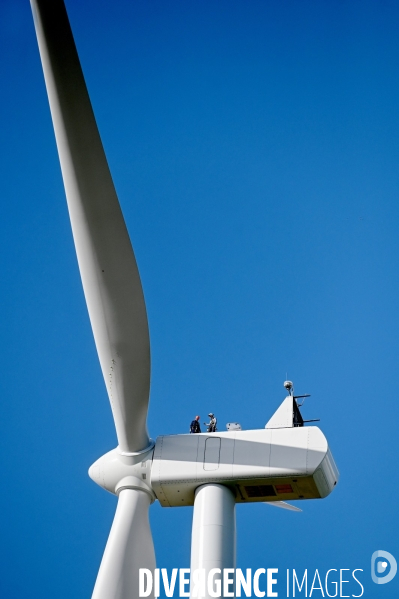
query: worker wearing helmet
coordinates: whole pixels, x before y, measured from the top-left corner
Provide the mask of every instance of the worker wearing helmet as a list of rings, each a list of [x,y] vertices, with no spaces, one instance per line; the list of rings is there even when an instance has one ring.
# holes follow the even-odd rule
[[[209,413],[208,415],[210,419],[210,422],[208,423],[204,423],[207,427],[207,432],[216,432],[217,428],[216,429],[217,421],[217,420],[213,413]]]

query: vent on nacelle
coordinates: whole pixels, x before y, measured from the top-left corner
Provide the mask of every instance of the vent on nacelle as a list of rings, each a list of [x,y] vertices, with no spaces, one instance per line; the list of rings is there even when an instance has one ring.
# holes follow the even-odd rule
[[[244,487],[248,497],[253,498],[257,497],[261,497],[276,496],[276,493],[272,485],[256,485],[252,486],[246,486]]]

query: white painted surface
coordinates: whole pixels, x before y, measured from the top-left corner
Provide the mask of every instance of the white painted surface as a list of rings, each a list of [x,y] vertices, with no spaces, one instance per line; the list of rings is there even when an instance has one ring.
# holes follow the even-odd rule
[[[294,398],[291,396],[287,396],[267,423],[265,428],[269,429],[278,428],[289,428],[293,427],[293,406]]]
[[[119,445],[122,451],[133,452],[144,449],[150,443],[146,425],[150,379],[150,347],[146,311],[140,279],[134,255],[98,131],[63,2],[59,0],[31,0],[32,8],[66,194],[74,241],[87,305],[98,354],[113,413]]]
[[[191,572],[197,569],[205,569],[205,579],[212,568],[235,568],[236,552],[235,499],[230,490],[222,485],[209,484],[200,487],[196,490],[193,517],[191,555]],[[205,594],[201,596],[206,598],[210,597],[206,589]]]
[[[118,494],[121,489],[126,488],[140,489],[148,493],[152,501],[156,500],[151,488],[151,469],[153,449],[148,452],[135,456],[126,456],[121,454],[117,448],[107,453],[97,460],[89,469],[89,477],[100,486],[111,493]]]
[[[227,432],[218,432],[217,435],[220,441],[220,450],[218,468],[210,467],[209,459],[213,459],[208,451],[209,442],[211,450],[216,460],[216,446],[213,441],[214,437],[213,434],[203,434],[199,435],[198,446],[198,458],[196,470],[196,479],[200,484],[209,481],[223,479],[227,479],[232,477],[235,438],[233,433],[229,435]],[[209,465],[206,465],[207,461]]]
[[[334,487],[337,483],[339,479],[339,473],[334,460],[332,454],[330,450],[328,450],[325,456],[314,474],[315,481],[321,496],[323,498],[330,494]]]
[[[220,464],[221,442],[221,437],[208,437],[205,441],[205,447],[204,456],[203,467],[205,471],[213,471],[218,469]]]
[[[307,457],[308,451],[313,451],[313,448],[309,448],[308,442],[309,440],[309,427],[300,427],[302,428],[284,429],[271,429],[270,470],[270,476],[276,476],[298,474],[307,474]],[[322,460],[325,452],[318,455],[318,463]]]
[[[237,430],[242,430],[242,427],[240,423],[235,422],[231,422],[226,424],[226,427],[228,431]]]
[[[135,599],[139,597],[139,568],[145,568],[155,571],[155,555],[148,515],[148,510],[150,503],[150,498],[148,494],[142,491],[131,489],[125,489],[120,492],[116,512],[93,592],[92,599]],[[155,596],[151,594],[150,599]]]
[[[263,428],[258,430],[252,430],[236,431],[235,436],[233,472],[233,476],[235,479],[256,477],[261,478],[267,478],[270,474],[270,454],[271,432]]]

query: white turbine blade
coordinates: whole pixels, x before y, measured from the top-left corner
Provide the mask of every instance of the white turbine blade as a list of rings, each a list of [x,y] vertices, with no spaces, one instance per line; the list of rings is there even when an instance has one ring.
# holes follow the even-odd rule
[[[32,8],[60,161],[81,277],[98,354],[112,409],[120,448],[123,453],[139,451],[150,445],[146,424],[149,397],[150,363],[149,336],[145,304],[138,270],[128,234],[109,170],[85,83],[63,0],[31,0]]]
[[[139,568],[146,568],[153,573],[155,568],[155,556],[153,542],[149,522],[148,511],[151,500],[150,496],[145,492],[133,489],[124,489],[119,494],[118,505],[93,592],[92,599],[131,599],[139,597]],[[148,597],[153,598],[155,594],[151,593]]]
[[[267,505],[276,507],[296,512],[302,512],[302,510],[301,509],[290,504],[282,501],[272,501],[268,502],[263,502]]]

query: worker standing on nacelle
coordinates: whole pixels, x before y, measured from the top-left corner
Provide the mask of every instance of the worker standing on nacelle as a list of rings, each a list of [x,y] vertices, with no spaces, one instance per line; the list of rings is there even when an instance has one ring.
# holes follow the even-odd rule
[[[217,421],[217,420],[213,413],[209,413],[208,415],[210,419],[210,422],[208,423],[204,423],[207,427],[207,432],[216,432],[217,428],[216,429]]]
[[[200,416],[197,415],[190,425],[190,433],[193,434],[201,433],[200,422],[199,424]]]

